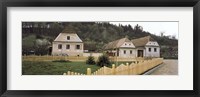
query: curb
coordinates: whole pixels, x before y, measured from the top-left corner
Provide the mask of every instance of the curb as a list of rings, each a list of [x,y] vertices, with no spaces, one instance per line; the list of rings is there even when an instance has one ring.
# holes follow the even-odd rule
[[[154,71],[158,69],[162,66],[163,66],[163,63],[149,70],[142,74],[143,75],[149,75]]]

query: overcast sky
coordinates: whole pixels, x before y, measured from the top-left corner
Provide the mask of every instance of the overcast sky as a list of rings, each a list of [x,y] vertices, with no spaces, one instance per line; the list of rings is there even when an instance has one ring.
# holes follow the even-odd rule
[[[162,33],[163,31],[165,36],[171,35],[175,35],[178,40],[178,22],[109,22],[116,25],[119,25],[119,23],[123,25],[127,25],[130,24],[134,29],[134,26],[138,24],[138,25],[142,26],[144,31],[147,31],[153,34],[160,35],[161,31]]]

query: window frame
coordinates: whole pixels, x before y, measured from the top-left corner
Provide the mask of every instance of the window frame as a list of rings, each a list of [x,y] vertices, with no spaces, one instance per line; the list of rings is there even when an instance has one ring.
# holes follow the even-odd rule
[[[149,46],[148,51],[149,52],[151,52],[151,48]]]
[[[58,49],[62,49],[62,44],[58,44]]]
[[[66,49],[71,49],[70,48],[70,44],[66,44]],[[69,48],[68,47],[69,45]]]
[[[70,40],[70,36],[67,36],[67,40]]]
[[[81,45],[80,44],[76,44],[76,49],[78,50],[82,49],[81,48]],[[79,49],[78,48],[79,45]]]

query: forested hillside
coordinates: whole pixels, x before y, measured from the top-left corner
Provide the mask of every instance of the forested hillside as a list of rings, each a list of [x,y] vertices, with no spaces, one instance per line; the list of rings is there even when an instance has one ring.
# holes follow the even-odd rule
[[[79,36],[84,42],[84,49],[86,49],[95,52],[101,52],[102,50],[102,46],[111,41],[125,37],[128,37],[129,39],[133,39],[149,35],[159,42],[158,43],[161,45],[161,50],[165,53],[169,51],[169,50],[178,52],[177,51],[178,45],[178,40],[173,38],[170,38],[166,36],[158,36],[154,35],[147,31],[143,31],[143,27],[139,25],[135,25],[133,28],[131,25],[114,25],[107,22],[60,22],[23,22],[22,25],[22,36],[23,40],[22,42],[23,54],[28,54],[28,52],[33,52],[38,55],[41,54],[41,55],[46,54],[49,52],[49,46],[50,48],[52,42],[57,36],[65,27],[72,28]]]

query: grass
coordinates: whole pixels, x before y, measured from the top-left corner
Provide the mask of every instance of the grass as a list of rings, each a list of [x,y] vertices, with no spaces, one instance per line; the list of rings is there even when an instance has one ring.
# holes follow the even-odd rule
[[[23,61],[22,70],[22,74],[25,75],[61,75],[65,72],[70,71],[86,74],[86,70],[87,68],[91,68],[93,72],[100,68],[101,67],[99,67],[95,65],[87,65],[83,62],[60,62],[42,61],[34,62],[36,61]]]
[[[69,71],[80,73],[86,74],[86,72],[87,68],[91,68],[92,72],[94,72],[100,68],[102,68],[96,65],[89,65],[84,62],[85,61],[79,62],[75,62],[71,61],[61,62],[57,61],[59,62],[45,61],[22,61],[22,75],[61,75],[66,72]],[[118,65],[123,63],[124,64],[127,62],[118,62]]]

